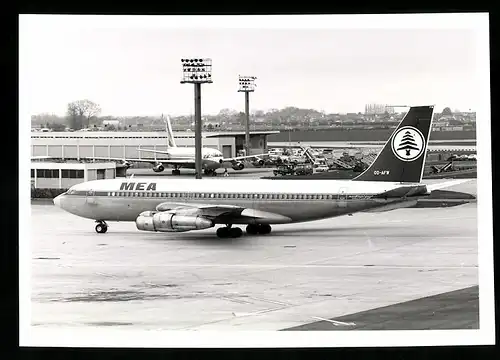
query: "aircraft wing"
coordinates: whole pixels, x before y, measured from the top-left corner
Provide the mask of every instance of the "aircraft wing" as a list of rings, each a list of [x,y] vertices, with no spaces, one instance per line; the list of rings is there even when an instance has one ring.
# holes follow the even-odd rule
[[[40,159],[52,159],[57,157],[51,156],[31,156],[32,161],[33,160]]]
[[[140,162],[154,164],[158,163],[167,164],[177,165],[190,164],[194,164],[194,160],[189,158],[183,159],[150,159],[128,158],[106,157],[94,157],[88,158],[84,157],[80,157],[80,159],[93,160],[108,160],[112,161],[131,162]]]
[[[212,220],[217,223],[224,224],[236,221],[246,223],[268,223],[269,221],[287,223],[291,221],[291,219],[282,215],[245,207],[233,205],[206,204],[204,203],[191,203],[165,202],[156,206],[156,211],[175,211],[175,213],[190,216],[201,216]]]
[[[266,156],[270,155],[266,153],[264,154],[260,154],[250,155],[240,156],[228,158],[223,158],[222,161],[225,162],[230,162],[247,159],[252,158],[256,158],[260,156]]]

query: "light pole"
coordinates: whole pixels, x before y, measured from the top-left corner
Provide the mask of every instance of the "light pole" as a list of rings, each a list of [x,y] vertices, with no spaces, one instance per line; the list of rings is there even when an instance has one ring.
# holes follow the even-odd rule
[[[239,88],[238,92],[245,92],[245,155],[250,155],[250,148],[249,127],[250,127],[249,122],[249,93],[255,91],[255,81],[257,78],[253,76],[243,76],[239,75]]]
[[[183,74],[181,84],[188,83],[194,84],[195,116],[195,163],[196,179],[201,179],[202,165],[202,131],[201,108],[201,83],[212,83],[212,59],[206,59],[196,58],[194,59],[181,59]]]

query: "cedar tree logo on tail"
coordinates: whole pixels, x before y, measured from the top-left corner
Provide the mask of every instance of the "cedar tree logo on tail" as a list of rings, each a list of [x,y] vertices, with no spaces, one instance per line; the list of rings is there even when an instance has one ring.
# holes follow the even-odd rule
[[[420,131],[414,127],[410,126],[405,126],[400,129],[392,138],[392,150],[395,156],[399,159],[403,161],[409,162],[413,161],[417,159],[422,155],[425,144],[424,143],[425,140],[424,137]]]

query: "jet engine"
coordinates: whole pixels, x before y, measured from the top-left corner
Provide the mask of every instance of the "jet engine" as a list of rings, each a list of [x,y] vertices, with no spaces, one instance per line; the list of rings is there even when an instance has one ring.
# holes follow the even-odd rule
[[[120,165],[127,168],[127,169],[133,166],[133,164],[125,160],[122,160],[120,163]]]
[[[235,162],[237,163],[233,163],[232,168],[235,170],[243,170],[244,168],[245,167],[243,162]]]
[[[153,171],[156,172],[162,172],[164,170],[164,166],[160,163],[153,165]]]
[[[266,162],[262,159],[259,159],[255,160],[252,164],[255,166],[263,166],[265,163]]]
[[[201,230],[215,226],[211,220],[198,216],[193,216],[181,215],[170,212],[166,212],[144,211],[136,218],[136,225],[137,229],[145,231],[168,232],[181,232],[193,230]]]

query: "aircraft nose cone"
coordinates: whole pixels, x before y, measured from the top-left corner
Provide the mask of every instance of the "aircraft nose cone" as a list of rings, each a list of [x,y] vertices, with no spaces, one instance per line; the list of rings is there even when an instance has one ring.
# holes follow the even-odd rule
[[[63,195],[60,195],[56,197],[53,200],[54,204],[59,207],[61,207],[61,196]]]

